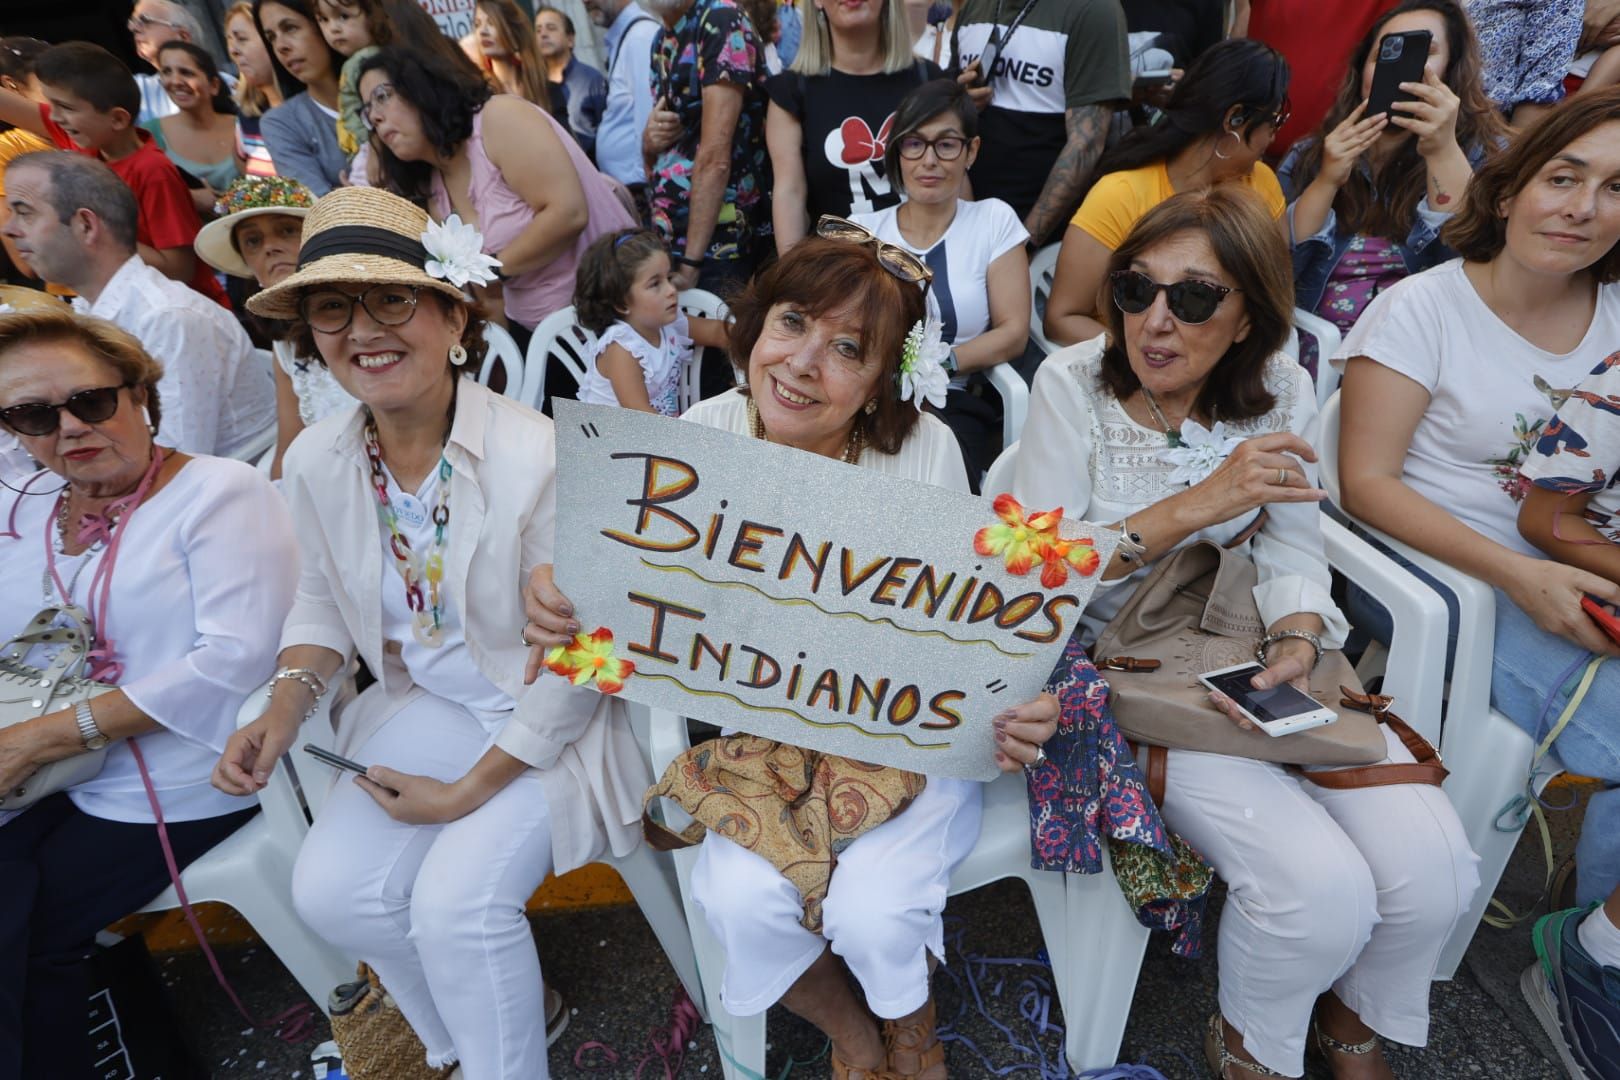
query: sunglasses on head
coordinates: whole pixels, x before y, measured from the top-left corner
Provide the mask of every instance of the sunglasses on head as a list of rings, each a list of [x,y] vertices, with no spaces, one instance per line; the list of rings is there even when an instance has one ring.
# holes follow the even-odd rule
[[[817,221],[816,234],[825,239],[874,246],[880,266],[905,282],[923,285],[926,290],[932,279],[933,273],[922,260],[910,251],[882,240],[864,226],[835,215],[824,215]]]
[[[1193,279],[1168,284],[1158,282],[1135,270],[1117,270],[1110,277],[1114,302],[1122,312],[1133,315],[1140,314],[1151,308],[1160,290],[1165,292],[1170,313],[1179,322],[1190,325],[1202,324],[1213,317],[1226,296],[1239,289]]]
[[[107,421],[118,411],[120,391],[135,384],[125,383],[118,385],[79,391],[60,403],[26,403],[0,409],[0,421],[20,435],[37,437],[51,435],[60,427],[60,411],[66,409],[82,422],[89,424],[97,424]]]

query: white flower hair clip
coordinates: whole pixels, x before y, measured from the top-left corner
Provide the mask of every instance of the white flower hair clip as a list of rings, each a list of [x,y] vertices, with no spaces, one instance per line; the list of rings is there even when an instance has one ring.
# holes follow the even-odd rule
[[[906,336],[898,378],[900,399],[911,401],[920,413],[925,402],[944,408],[950,378],[945,363],[950,354],[950,347],[942,341],[943,324],[931,316],[916,322]]]
[[[452,214],[442,224],[430,220],[420,239],[429,256],[424,265],[424,271],[429,275],[461,288],[469,284],[484,285],[496,280],[501,260],[482,252],[482,235],[476,227],[463,222],[457,214]]]
[[[1189,417],[1183,421],[1179,434],[1179,445],[1160,451],[1162,459],[1176,467],[1168,478],[1171,483],[1183,482],[1193,487],[1210,476],[1244,440],[1242,436],[1229,435],[1223,422],[1217,421],[1210,430]]]

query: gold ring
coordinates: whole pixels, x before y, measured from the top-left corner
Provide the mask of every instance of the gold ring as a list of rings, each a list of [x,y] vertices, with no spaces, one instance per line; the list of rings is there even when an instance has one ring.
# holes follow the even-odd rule
[[[1277,486],[1287,486],[1287,469],[1279,467],[1278,473]]]

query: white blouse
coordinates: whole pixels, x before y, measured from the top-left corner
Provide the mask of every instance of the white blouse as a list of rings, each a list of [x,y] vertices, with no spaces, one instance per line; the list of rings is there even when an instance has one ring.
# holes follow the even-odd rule
[[[693,343],[689,333],[689,320],[681,313],[672,323],[661,328],[659,345],[652,345],[625,321],[617,320],[599,336],[594,354],[590,357],[584,379],[580,382],[577,397],[583,403],[620,405],[610,380],[598,368],[598,360],[608,345],[617,344],[633,356],[641,368],[650,403],[656,412],[668,416],[679,416],[678,396],[681,374],[686,363],[692,355]]]
[[[1098,379],[1106,335],[1052,353],[1038,370],[1015,464],[1013,494],[1026,506],[1044,510],[1061,506],[1066,516],[1102,523],[1116,522],[1187,489],[1187,483],[1168,479],[1176,467],[1165,458],[1166,442],[1163,432],[1137,424]],[[1313,503],[1273,503],[1263,528],[1236,550],[1249,554],[1258,570],[1255,600],[1266,625],[1295,613],[1317,613],[1324,622],[1323,647],[1339,648],[1348,632],[1348,623],[1330,596],[1330,575],[1321,538],[1319,505]],[[1279,352],[1268,361],[1264,381],[1277,400],[1273,410],[1262,416],[1226,425],[1227,430],[1246,438],[1281,431],[1293,432],[1314,445],[1318,437],[1317,408],[1309,375],[1295,362]],[[1082,619],[1094,635],[1114,617],[1149,570],[1143,568],[1130,575],[1100,584]],[[1191,534],[1182,545],[1204,538],[1225,545],[1249,525],[1255,515],[1249,514]],[[1316,465],[1301,461],[1309,482],[1317,484]]]
[[[343,389],[323,363],[297,356],[289,341],[274,341],[271,349],[278,364],[289,377],[298,401],[300,418],[304,426],[309,426],[333,414],[353,407],[358,403]]]
[[[929,413],[922,413],[916,426],[896,454],[887,454],[867,445],[855,463],[861,467],[887,474],[915,480],[960,492],[970,491],[958,443],[948,426]],[[691,407],[681,418],[711,427],[747,435],[750,431],[746,396],[734,388]]]
[[[124,668],[119,685],[134,705],[161,726],[138,738],[167,821],[190,821],[236,812],[250,804],[213,789],[208,780],[245,700],[274,670],[280,626],[293,600],[298,557],[286,504],[251,464],[198,455],[130,515],[124,525],[112,581],[105,629]],[[0,633],[8,639],[45,605],[45,532],[54,533],[55,495],[14,496],[1,521],[10,519],[12,529],[0,533],[0,579],[7,583],[0,611]],[[126,740],[111,743],[102,773],[68,792],[76,807],[97,818],[132,823],[153,822],[145,789]],[[57,556],[58,572],[74,600],[84,606],[103,549],[78,557]],[[55,474],[39,473],[31,481],[31,490],[53,492],[61,485]]]

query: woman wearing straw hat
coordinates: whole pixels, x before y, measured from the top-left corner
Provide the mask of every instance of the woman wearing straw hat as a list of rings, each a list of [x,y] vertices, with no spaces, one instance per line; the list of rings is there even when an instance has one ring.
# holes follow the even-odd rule
[[[223,192],[214,210],[220,215],[201,229],[195,242],[196,254],[214,268],[229,275],[255,280],[262,289],[278,284],[296,269],[304,217],[316,201],[311,191],[293,179],[273,177],[240,177]],[[356,402],[314,356],[298,354],[291,340],[292,325],[280,321],[269,327],[276,364],[273,370],[276,385],[277,439],[270,475],[279,478],[286,448],[303,428],[333,413],[351,408]]]
[[[551,421],[461,376],[483,351],[482,324],[460,290],[492,274],[477,231],[454,220],[441,227],[404,199],[373,189],[345,187],[320,199],[306,218],[297,271],[248,301],[259,316],[294,320],[304,353],[317,356],[362,407],[307,427],[287,452],[283,478],[303,561],[297,600],[284,628],[279,670],[264,715],[232,737],[214,772],[216,786],[244,797],[261,789],[320,692],[356,651],[378,680],[338,716],[337,751],[367,767],[367,774],[336,784],[298,855],[292,894],[299,913],[321,936],[370,963],[424,1043],[430,1067],[459,1063],[468,1080],[546,1078],[546,1007],[524,903],[545,875],[635,847],[646,773],[619,702],[555,677],[522,684],[527,649],[513,630],[525,622],[515,582],[552,556],[556,460]]]

